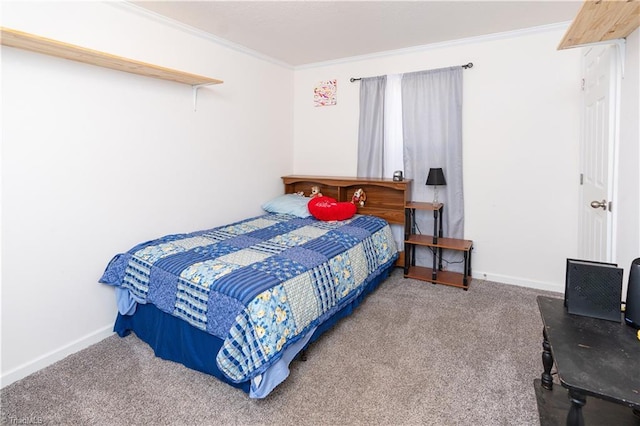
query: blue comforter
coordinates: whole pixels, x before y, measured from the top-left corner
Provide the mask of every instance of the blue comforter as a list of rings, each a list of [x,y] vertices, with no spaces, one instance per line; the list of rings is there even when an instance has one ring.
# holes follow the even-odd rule
[[[127,310],[137,303],[152,303],[160,309],[224,340],[224,345],[216,357],[217,366],[233,382],[243,382],[261,374],[281,357],[283,351],[360,294],[368,282],[397,258],[398,254],[389,225],[384,220],[371,216],[356,215],[351,220],[327,222],[281,214],[268,214],[221,227],[187,234],[171,235],[141,244],[113,258],[99,282],[119,287],[119,293],[134,302]]]

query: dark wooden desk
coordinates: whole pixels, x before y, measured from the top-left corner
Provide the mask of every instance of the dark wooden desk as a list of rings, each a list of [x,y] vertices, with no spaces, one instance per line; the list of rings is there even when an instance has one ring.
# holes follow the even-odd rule
[[[544,371],[539,382],[544,389],[551,391],[554,387],[550,371],[555,363],[560,384],[569,391],[569,400],[571,404],[567,418],[567,425],[584,425],[582,408],[586,403],[586,396],[594,397],[626,407],[617,407],[630,416],[621,424],[640,424],[640,417],[635,416],[632,410],[640,410],[640,342],[636,336],[636,330],[624,324],[582,316],[568,314],[561,299],[538,296],[537,300],[544,326],[543,333],[543,350],[542,357]]]

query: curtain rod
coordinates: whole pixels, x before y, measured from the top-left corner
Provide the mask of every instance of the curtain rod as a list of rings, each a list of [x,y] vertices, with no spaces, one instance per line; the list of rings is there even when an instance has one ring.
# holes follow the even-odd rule
[[[467,69],[471,68],[473,67],[473,63],[471,62],[468,63],[464,65],[461,65],[462,68]],[[350,78],[350,82],[353,82],[361,80],[363,78],[352,78],[354,77]]]

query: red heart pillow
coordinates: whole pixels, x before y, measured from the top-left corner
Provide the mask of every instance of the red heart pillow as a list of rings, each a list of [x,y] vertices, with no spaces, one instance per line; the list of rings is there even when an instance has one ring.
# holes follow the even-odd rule
[[[330,197],[322,196],[320,197],[315,197],[309,201],[308,206],[309,212],[316,218],[323,221],[345,220],[351,218],[357,212],[357,207],[353,204],[349,202],[338,202]]]

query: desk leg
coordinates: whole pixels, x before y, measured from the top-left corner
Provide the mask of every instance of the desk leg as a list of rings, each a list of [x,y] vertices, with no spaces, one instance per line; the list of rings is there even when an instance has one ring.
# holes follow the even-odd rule
[[[547,336],[546,331],[543,327],[543,344],[542,361],[544,370],[541,376],[541,383],[542,387],[548,390],[552,390],[553,384],[552,377],[550,373],[553,365],[553,357],[551,351],[550,345]]]
[[[567,416],[567,426],[584,426],[584,421],[582,413],[582,408],[586,403],[586,397],[579,392],[573,390],[569,390],[569,398],[571,402],[571,407],[569,412]]]

